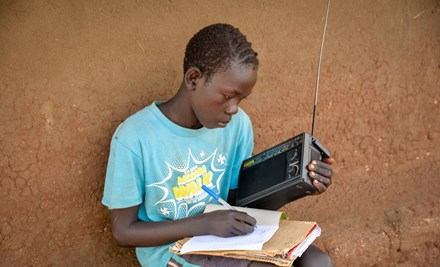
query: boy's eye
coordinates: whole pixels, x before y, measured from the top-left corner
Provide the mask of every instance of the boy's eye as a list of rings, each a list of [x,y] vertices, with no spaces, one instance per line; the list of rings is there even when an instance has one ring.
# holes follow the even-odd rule
[[[232,97],[225,95],[224,94],[225,99],[229,100],[233,98]]]

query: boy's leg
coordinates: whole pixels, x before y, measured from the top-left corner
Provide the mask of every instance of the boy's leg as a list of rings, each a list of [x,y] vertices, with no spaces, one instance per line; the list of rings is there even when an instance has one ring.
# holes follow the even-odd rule
[[[334,266],[332,261],[329,255],[317,247],[313,245],[310,245],[307,249],[302,255],[301,257],[297,258],[294,262],[293,266],[298,267],[332,267]]]
[[[215,267],[219,266],[224,267],[249,267],[252,262],[248,260],[243,260],[231,258],[227,258],[219,256],[188,254],[190,255],[181,255],[180,257],[184,258],[188,263],[190,263],[201,266],[206,267]]]
[[[254,262],[246,260],[241,260],[216,256],[198,255],[184,255],[180,256],[188,262],[199,265],[204,266],[211,266],[234,267],[253,267],[276,266],[272,264],[263,262]],[[294,262],[293,266],[298,267],[334,267],[333,263],[329,255],[314,245],[310,245],[300,258],[297,258]],[[170,267],[174,267],[173,265],[167,265]]]

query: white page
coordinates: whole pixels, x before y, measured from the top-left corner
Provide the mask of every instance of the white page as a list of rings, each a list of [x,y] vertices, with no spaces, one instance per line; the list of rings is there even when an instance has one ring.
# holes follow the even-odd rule
[[[303,253],[316,238],[320,236],[321,232],[321,230],[319,226],[316,226],[315,228],[297,248],[296,247],[292,253],[292,254],[298,257],[301,257]]]
[[[279,227],[279,222],[282,212],[278,211],[263,210],[250,208],[234,207],[237,210],[246,212],[249,215],[255,218],[257,222],[257,226],[252,233],[245,235],[225,238],[212,235],[198,236],[192,238],[183,245],[180,252],[183,254],[192,251],[237,250],[261,250],[265,242],[267,242],[275,233]],[[217,210],[228,209],[222,205],[212,204],[208,204],[205,209],[204,213],[211,212]]]
[[[266,242],[272,237],[279,227],[278,225],[273,226],[269,226],[259,225],[252,233],[245,235],[225,238],[212,235],[198,236],[192,238],[183,245],[180,251],[183,254],[188,252],[197,251],[207,251],[230,250],[261,250],[265,242]]]

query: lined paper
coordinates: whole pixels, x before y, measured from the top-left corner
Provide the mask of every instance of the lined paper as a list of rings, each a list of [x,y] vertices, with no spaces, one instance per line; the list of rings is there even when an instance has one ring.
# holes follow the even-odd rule
[[[259,225],[252,233],[245,235],[241,236],[229,237],[225,238],[212,235],[198,236],[192,238],[183,245],[180,251],[180,253],[184,254],[189,252],[200,251],[209,251],[232,250],[261,250],[265,242],[267,242],[274,234],[278,230],[279,226],[278,225],[272,226]]]

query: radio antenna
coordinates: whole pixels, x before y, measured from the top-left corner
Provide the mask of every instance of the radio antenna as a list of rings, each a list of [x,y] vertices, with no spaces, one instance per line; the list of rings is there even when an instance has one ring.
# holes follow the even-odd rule
[[[327,24],[329,12],[329,9],[331,0],[328,0],[324,26],[321,43],[319,59],[318,60],[318,64],[317,75],[315,91],[314,107],[313,114],[312,126],[311,135],[314,136],[314,129],[316,114],[317,103],[318,97],[319,85],[320,73],[322,57],[323,53],[323,49]]]

